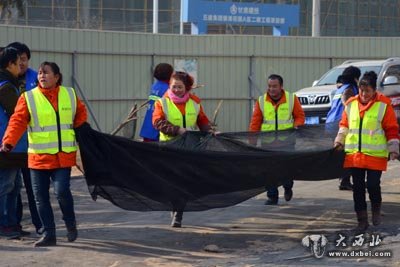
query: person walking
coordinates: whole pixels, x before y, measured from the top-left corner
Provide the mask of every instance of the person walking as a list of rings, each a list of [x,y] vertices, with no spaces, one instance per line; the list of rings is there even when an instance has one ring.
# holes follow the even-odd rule
[[[29,67],[29,62],[31,57],[31,53],[29,47],[25,44],[18,42],[14,42],[7,45],[7,47],[12,47],[18,50],[20,57],[20,72],[18,77],[19,87],[19,93],[21,94],[34,88],[37,86],[37,72]],[[33,193],[30,172],[29,168],[22,168],[21,171],[28,201],[28,205],[31,217],[32,224],[35,226],[36,232],[37,234],[41,234],[43,230],[39,216],[37,211]],[[19,194],[17,202],[17,224],[22,236],[31,234],[23,229],[21,223],[23,215],[23,208],[21,194]]]
[[[394,110],[391,105],[390,99],[378,92],[376,86],[377,74],[372,71],[364,74],[359,83],[359,95],[350,98],[346,103],[345,112],[343,112],[339,130],[334,142],[334,147],[339,150],[345,149],[345,154],[344,168],[350,168],[351,174],[353,178],[353,190],[354,208],[357,216],[358,224],[354,231],[359,232],[365,232],[369,226],[365,189],[367,189],[371,203],[372,217],[372,223],[376,226],[381,223],[381,208],[382,200],[380,182],[382,171],[386,171],[388,158],[394,160],[398,158],[399,154],[399,128]]]
[[[327,127],[334,127],[337,131],[337,126],[340,122],[344,107],[345,102],[350,98],[358,94],[358,82],[361,75],[361,72],[359,68],[352,66],[348,66],[350,67],[345,68],[340,76],[340,80],[337,81],[342,85],[335,91],[331,107],[327,115],[326,123]],[[352,185],[350,179],[350,175],[340,178],[341,181],[339,186],[339,190],[352,190]]]
[[[140,133],[140,135],[143,139],[144,142],[159,142],[159,131],[154,128],[152,123],[152,119],[154,108],[154,103],[163,96],[168,89],[169,85],[169,81],[171,76],[173,72],[173,68],[170,64],[166,63],[160,63],[154,68],[153,77],[157,80],[153,84],[150,90],[149,101],[148,107],[146,112]]]
[[[153,122],[154,128],[160,131],[160,141],[167,141],[184,134],[187,130],[197,130],[214,133],[209,120],[204,111],[199,98],[191,93],[191,91],[194,81],[192,77],[187,72],[176,72],[172,74],[168,90],[162,98],[156,101],[152,120]],[[172,227],[181,227],[182,223],[184,204],[177,204],[173,203],[173,218],[171,224]]]
[[[283,78],[279,75],[273,74],[268,77],[268,86],[265,94],[259,97],[255,104],[249,128],[249,132],[257,132],[261,131],[265,132],[269,132],[285,130],[296,128],[304,124],[305,120],[305,115],[297,96],[286,91],[283,86]],[[270,187],[266,187],[267,195],[266,205],[278,205],[279,192],[277,187],[272,186]],[[292,189],[294,184],[292,179],[288,179],[283,185],[284,189],[284,196],[286,201],[290,201],[293,197],[293,193]]]
[[[17,200],[22,185],[22,181],[20,171],[21,168],[27,167],[27,135],[22,133],[21,141],[13,143],[15,148],[13,152],[7,155],[4,153],[0,153],[0,236],[11,237],[19,237],[21,234],[18,228],[17,215]],[[18,82],[17,78],[20,72],[20,57],[17,49],[11,47],[7,47],[0,51],[0,138],[3,138],[10,119],[13,114],[19,97]]]
[[[44,229],[43,236],[33,246],[56,246],[56,230],[53,212],[50,202],[49,191],[50,181],[53,182],[55,194],[61,209],[67,230],[67,237],[70,242],[75,241],[78,235],[72,195],[70,189],[71,166],[76,165],[76,155],[77,147],[74,129],[87,121],[87,114],[85,106],[77,97],[74,89],[62,86],[62,75],[57,64],[53,62],[42,62],[39,68],[38,75],[39,86],[30,91],[26,92],[19,98],[16,108],[5,133],[1,149],[4,153],[11,151],[28,126],[28,166],[31,172],[32,185],[38,211]]]

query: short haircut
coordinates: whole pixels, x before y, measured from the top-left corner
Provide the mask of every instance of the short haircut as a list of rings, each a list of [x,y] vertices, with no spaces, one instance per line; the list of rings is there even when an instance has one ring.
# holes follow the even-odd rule
[[[271,74],[270,76],[269,74],[268,80],[278,80],[280,85],[282,86],[283,84],[283,79],[280,75],[276,74]]]
[[[11,63],[16,63],[19,57],[19,53],[17,49],[12,47],[5,47],[7,48],[3,48],[0,53],[0,68],[2,69],[6,69],[9,65]]]
[[[377,80],[377,74],[373,71],[368,71],[370,72],[365,72],[361,79],[360,80],[359,85],[362,86],[370,86],[375,90],[376,90]]]
[[[29,48],[26,44],[19,42],[14,42],[9,44],[8,43],[7,47],[13,47],[17,49],[20,55],[21,54],[26,53],[28,58],[28,61],[31,57],[31,53]]]
[[[172,66],[170,64],[166,63],[159,63],[155,68],[153,73],[153,77],[161,81],[169,81],[172,74],[174,70]]]

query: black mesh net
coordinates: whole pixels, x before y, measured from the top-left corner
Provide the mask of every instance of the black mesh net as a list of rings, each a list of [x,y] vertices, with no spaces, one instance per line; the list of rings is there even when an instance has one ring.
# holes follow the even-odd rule
[[[337,125],[321,125],[309,126],[298,129],[268,133],[251,133],[247,132],[225,133],[216,136],[199,132],[189,132],[167,143],[145,143],[133,141],[123,137],[113,136],[95,131],[87,123],[76,130],[87,184],[93,200],[100,196],[124,209],[137,211],[172,210],[198,211],[234,205],[262,193],[268,186],[279,186],[289,179],[314,181],[338,178],[348,174],[343,168],[344,152],[333,150],[333,140],[337,130]]]

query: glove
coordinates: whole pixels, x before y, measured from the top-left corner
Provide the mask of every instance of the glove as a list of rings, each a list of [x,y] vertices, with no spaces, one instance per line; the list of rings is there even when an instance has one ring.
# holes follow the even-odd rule
[[[344,145],[342,144],[344,144],[346,136],[348,133],[348,128],[340,127],[336,137],[334,141],[334,147],[336,147],[336,144],[341,144],[342,148]]]
[[[9,144],[5,144],[3,143],[0,148],[0,152],[8,153],[9,152],[13,149],[13,146]]]
[[[334,150],[338,151],[342,151],[344,150],[344,146],[343,144],[339,142],[335,142],[334,145]]]

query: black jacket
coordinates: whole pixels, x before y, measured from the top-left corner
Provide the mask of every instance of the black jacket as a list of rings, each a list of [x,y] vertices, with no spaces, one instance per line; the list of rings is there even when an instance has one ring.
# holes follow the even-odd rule
[[[0,112],[4,110],[9,118],[14,112],[19,96],[19,94],[16,90],[19,86],[18,79],[12,75],[9,71],[0,68],[0,82],[9,81],[1,86],[0,87],[0,105],[2,110]],[[27,167],[27,153],[0,153],[0,168],[20,168]]]

